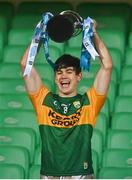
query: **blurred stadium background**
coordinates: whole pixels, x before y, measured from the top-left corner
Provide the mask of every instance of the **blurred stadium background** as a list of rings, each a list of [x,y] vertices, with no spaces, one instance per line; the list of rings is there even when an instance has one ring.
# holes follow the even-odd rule
[[[42,1],[12,0],[1,0],[0,3],[0,179],[35,179],[39,178],[40,163],[41,151],[40,153],[41,145],[38,128],[34,111],[25,91],[24,85],[20,68],[20,60],[25,50],[30,43],[34,29],[37,23],[41,18],[43,12],[49,11],[55,14],[57,14],[64,10],[70,9],[76,11],[84,18],[88,16],[95,19],[98,23],[98,32],[106,44],[110,51],[113,61],[114,68],[113,69],[111,81],[106,101],[98,117],[97,124],[93,132],[92,144],[93,158],[93,162],[96,178],[105,179],[117,179],[132,178],[132,4],[131,0],[127,1],[114,1],[80,0],[65,0],[61,1],[57,0]],[[79,36],[73,37],[68,41],[64,43],[56,43],[50,40],[50,53],[53,60],[54,60],[62,54],[66,52],[80,57],[82,33]],[[40,49],[40,51],[35,62],[37,68],[44,82],[48,88],[55,92],[57,90],[53,81],[53,72],[44,59],[43,49]],[[78,89],[79,93],[83,93],[89,88],[93,81],[94,76],[98,69],[98,60],[96,61],[92,61],[90,72],[83,72],[83,79],[80,83]]]

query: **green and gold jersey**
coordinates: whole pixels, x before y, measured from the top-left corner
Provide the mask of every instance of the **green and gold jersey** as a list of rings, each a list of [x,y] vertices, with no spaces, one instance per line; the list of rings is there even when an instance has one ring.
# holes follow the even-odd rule
[[[96,118],[104,102],[106,96],[98,95],[93,86],[88,92],[83,95],[78,95],[74,97],[67,98],[61,97],[48,91],[48,89],[43,86],[35,94],[30,94],[30,98],[34,106],[37,116],[41,137],[42,141],[41,168],[41,174],[48,176],[66,176],[87,175],[93,173],[92,163],[91,144],[91,140],[93,127],[96,122]]]

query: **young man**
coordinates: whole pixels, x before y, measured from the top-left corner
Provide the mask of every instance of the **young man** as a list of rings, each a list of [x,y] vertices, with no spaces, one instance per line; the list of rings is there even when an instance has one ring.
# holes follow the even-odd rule
[[[93,178],[93,173],[91,147],[91,143],[92,131],[94,126],[96,122],[96,118],[99,114],[100,110],[104,103],[108,89],[110,81],[112,69],[112,62],[111,57],[106,47],[96,32],[96,22],[94,25],[94,36],[93,38],[96,49],[98,51],[100,58],[100,68],[95,78],[94,83],[90,90],[83,95],[77,94],[77,87],[78,83],[82,78],[79,59],[70,55],[63,55],[56,61],[54,70],[55,78],[55,82],[58,88],[58,95],[48,91],[48,89],[43,85],[40,77],[34,67],[31,72],[30,77],[25,76],[24,78],[26,89],[32,102],[36,112],[41,136],[42,143],[41,164],[41,178],[44,179],[60,178],[79,179],[86,179]],[[28,48],[22,59],[21,63],[22,71],[25,69],[28,52]]]

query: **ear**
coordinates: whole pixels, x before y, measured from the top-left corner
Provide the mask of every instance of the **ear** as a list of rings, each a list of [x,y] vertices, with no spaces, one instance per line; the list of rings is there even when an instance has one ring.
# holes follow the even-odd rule
[[[78,75],[78,81],[82,80],[82,73],[81,71]]]
[[[54,74],[54,81],[56,85],[57,83],[57,81],[56,74]]]

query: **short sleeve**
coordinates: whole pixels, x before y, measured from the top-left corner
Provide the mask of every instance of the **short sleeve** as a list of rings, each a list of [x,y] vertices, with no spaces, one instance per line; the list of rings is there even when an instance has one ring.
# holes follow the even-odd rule
[[[29,97],[33,105],[35,110],[37,113],[38,115],[38,112],[40,109],[42,105],[44,99],[47,94],[48,94],[49,90],[45,87],[42,85],[38,91],[34,93],[29,93]]]
[[[96,117],[97,117],[101,109],[104,104],[106,97],[106,95],[99,95],[95,89],[94,87],[91,87],[89,91],[87,93],[90,103],[90,109],[89,113],[90,111],[90,117],[92,118],[90,118],[92,122],[90,123],[94,125],[95,125],[96,121]]]

